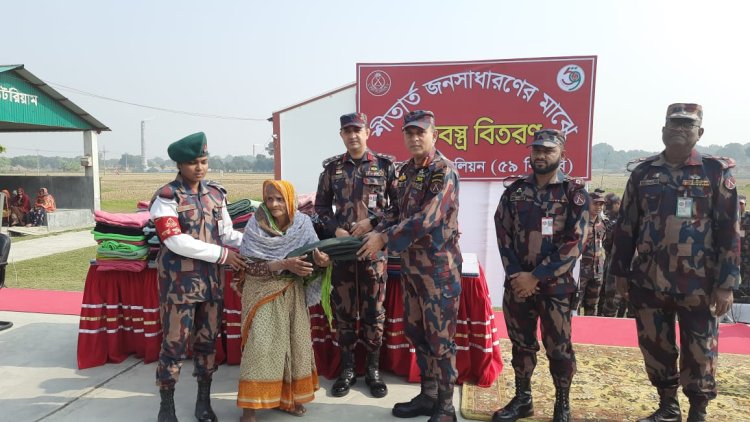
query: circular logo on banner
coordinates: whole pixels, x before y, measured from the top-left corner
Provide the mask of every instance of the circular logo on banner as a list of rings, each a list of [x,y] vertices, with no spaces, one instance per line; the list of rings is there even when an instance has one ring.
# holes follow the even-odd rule
[[[374,96],[381,96],[386,94],[390,90],[391,84],[391,79],[389,75],[384,71],[377,70],[370,73],[367,77],[365,81],[365,85],[369,93]]]
[[[557,81],[558,85],[563,91],[570,92],[576,91],[582,87],[585,79],[584,71],[579,65],[566,65],[561,68],[557,75]]]

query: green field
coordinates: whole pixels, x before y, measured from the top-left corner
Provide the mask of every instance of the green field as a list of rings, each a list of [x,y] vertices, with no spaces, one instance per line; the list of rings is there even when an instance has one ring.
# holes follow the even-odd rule
[[[118,174],[109,173],[100,177],[101,206],[104,211],[115,212],[134,212],[138,201],[149,201],[157,189],[175,179],[175,173],[124,173]],[[273,179],[273,174],[267,174],[209,173],[208,178],[221,184],[227,189],[229,202],[245,199],[261,199],[262,180]]]

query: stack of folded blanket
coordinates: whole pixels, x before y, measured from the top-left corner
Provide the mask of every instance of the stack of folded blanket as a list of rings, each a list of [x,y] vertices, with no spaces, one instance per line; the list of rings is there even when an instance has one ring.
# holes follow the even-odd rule
[[[98,244],[96,260],[97,264],[97,271],[112,271],[110,270],[140,272],[146,268],[149,249],[144,232],[144,228],[149,222],[149,212],[127,213],[110,213],[103,211],[95,211],[95,217],[96,224],[92,233]]]
[[[233,228],[236,230],[243,230],[251,216],[257,209],[260,206],[261,202],[247,199],[243,199],[238,201],[227,204],[227,210],[232,220]]]

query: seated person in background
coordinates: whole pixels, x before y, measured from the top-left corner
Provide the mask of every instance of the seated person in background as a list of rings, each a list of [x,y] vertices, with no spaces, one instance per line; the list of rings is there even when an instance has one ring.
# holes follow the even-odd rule
[[[54,198],[51,194],[49,194],[46,188],[40,188],[35,203],[34,208],[27,214],[27,227],[34,226],[38,226],[43,225],[46,214],[56,210],[56,206]]]
[[[10,203],[10,225],[12,226],[23,225],[27,214],[30,210],[30,201],[29,196],[25,193],[23,188],[19,187],[14,193]]]

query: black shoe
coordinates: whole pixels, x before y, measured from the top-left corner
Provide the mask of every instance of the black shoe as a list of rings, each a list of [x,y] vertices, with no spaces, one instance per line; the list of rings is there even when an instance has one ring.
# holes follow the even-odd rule
[[[169,389],[160,389],[160,393],[161,399],[160,407],[158,415],[158,422],[178,422],[175,412],[174,399],[174,387]]]
[[[350,391],[350,387],[356,383],[356,377],[354,369],[354,356],[352,351],[342,351],[341,356],[341,371],[337,379],[332,387],[332,395],[335,397],[342,397],[347,395]]]
[[[198,380],[198,391],[195,409],[195,416],[199,422],[216,422],[218,419],[211,407],[210,396],[211,380]]]
[[[521,418],[526,418],[534,415],[533,404],[531,393],[530,379],[516,377],[515,382],[515,395],[507,405],[494,413],[492,417],[492,422],[513,422]]]
[[[688,415],[687,422],[705,422],[706,420],[707,413],[706,409],[708,404],[708,400],[704,398],[690,398],[690,406]]]
[[[437,399],[430,397],[423,393],[421,393],[408,402],[396,403],[392,409],[392,415],[398,418],[411,418],[419,416],[432,416],[436,405]]]
[[[428,422],[456,422],[457,418],[453,404],[454,386],[450,385],[447,389],[439,391],[436,405]]]
[[[677,388],[676,388],[662,389],[658,389],[660,398],[659,407],[654,413],[647,417],[642,419],[639,419],[638,422],[681,422],[681,412],[677,398]]]
[[[556,398],[554,408],[553,422],[571,422],[569,400],[569,387],[556,387]]]
[[[371,395],[376,398],[381,398],[386,396],[388,392],[387,386],[381,377],[379,370],[379,350],[377,350],[372,352],[368,353],[367,360],[367,370],[365,380],[370,389]]]

